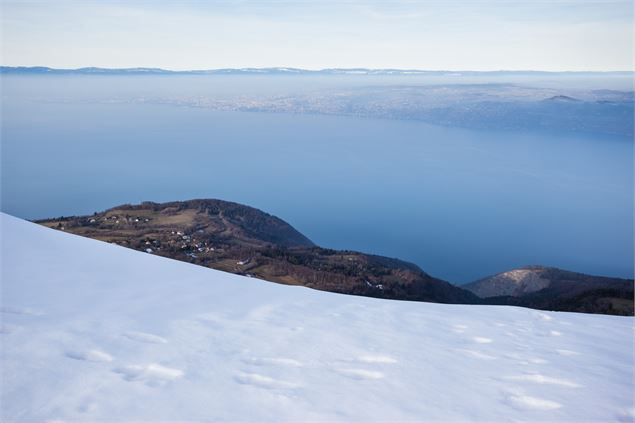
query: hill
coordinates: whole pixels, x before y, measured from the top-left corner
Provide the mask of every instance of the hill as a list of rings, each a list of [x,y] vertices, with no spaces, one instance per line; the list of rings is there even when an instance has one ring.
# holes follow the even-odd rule
[[[39,221],[42,225],[162,256],[229,272],[286,284],[307,286],[316,289],[348,294],[394,299],[448,303],[479,303],[479,298],[470,292],[428,275],[415,265],[400,260],[352,251],[340,251],[318,247],[284,221],[254,208],[220,200],[193,200],[160,204],[149,202],[138,205],[124,205],[90,216],[64,217]]]
[[[4,421],[378,421],[633,421],[633,318],[566,313],[541,312],[514,307],[429,304],[338,295],[297,287],[267,283],[55,231],[2,214],[0,220],[2,239],[2,354],[0,358],[0,418]]]
[[[634,309],[634,285],[633,280],[588,275],[555,268],[539,266],[528,266],[481,279],[462,286],[485,300],[486,303],[515,305],[547,310],[569,311],[625,315],[633,315]]]

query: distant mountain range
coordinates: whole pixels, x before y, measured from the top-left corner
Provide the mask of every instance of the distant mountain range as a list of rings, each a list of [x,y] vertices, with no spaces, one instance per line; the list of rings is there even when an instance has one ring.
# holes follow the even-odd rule
[[[180,71],[141,67],[135,68],[110,68],[88,67],[73,69],[59,69],[39,66],[29,67],[22,67],[0,66],[0,73],[7,74],[72,74],[95,75],[200,75],[233,74],[240,75],[247,74],[254,75],[258,74],[271,75],[400,75],[445,76],[494,76],[498,75],[505,76],[512,76],[561,75],[617,75],[632,76],[635,72],[627,71],[618,71],[600,72],[578,71],[557,72],[524,70],[516,71],[447,71],[403,69],[337,68],[313,70],[285,67],[251,68],[229,68],[202,70],[180,70]]]
[[[319,247],[283,220],[251,207],[220,200],[193,200],[160,204],[148,202],[137,205],[123,205],[89,216],[63,217],[38,221],[45,226],[147,252],[216,269],[285,284],[300,285],[327,291],[380,298],[443,303],[516,305],[539,309],[625,315],[633,315],[633,280],[600,277],[537,266],[518,269],[485,278],[460,287],[429,275],[414,264],[395,259],[352,251],[340,251]]]

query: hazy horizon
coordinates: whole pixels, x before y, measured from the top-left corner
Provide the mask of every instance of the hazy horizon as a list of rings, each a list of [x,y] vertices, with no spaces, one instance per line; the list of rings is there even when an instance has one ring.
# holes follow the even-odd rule
[[[200,69],[286,66],[297,68],[389,68],[442,70],[451,69],[496,70],[500,69],[556,71],[570,69],[593,71],[633,68],[633,6],[629,0],[595,0],[523,1],[483,0],[478,2],[396,1],[379,3],[367,0],[314,2],[266,1],[255,3],[228,1],[208,3],[192,1],[150,3],[136,0],[125,2],[21,1],[1,0],[3,62],[10,66],[19,65],[32,66],[44,63],[57,68],[76,68],[89,66],[122,68],[138,66],[151,68]]]
[[[173,72],[185,72],[208,71],[232,69],[238,70],[251,69],[257,70],[278,69],[289,69],[315,72],[329,70],[352,70],[359,69],[375,71],[385,71],[383,70],[398,71],[435,72],[460,72],[483,73],[511,72],[518,73],[526,72],[547,73],[630,73],[635,74],[635,69],[617,69],[595,70],[567,69],[558,70],[522,69],[501,69],[481,70],[465,68],[461,69],[400,68],[394,67],[346,67],[340,66],[308,68],[279,65],[267,66],[235,66],[229,65],[211,68],[198,68],[182,69],[161,67],[133,66],[118,67],[106,66],[95,66],[91,65],[76,67],[57,67],[44,64],[28,65],[13,64],[15,65],[0,64],[0,67],[11,68],[46,68],[56,70],[70,70],[68,71],[96,68],[94,69],[116,70],[139,69],[146,69],[159,70]]]

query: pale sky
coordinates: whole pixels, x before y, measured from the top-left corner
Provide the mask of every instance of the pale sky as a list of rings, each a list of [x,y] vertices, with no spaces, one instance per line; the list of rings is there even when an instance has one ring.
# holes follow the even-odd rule
[[[327,1],[139,1],[1,0],[2,47],[1,64],[8,66],[46,66],[58,68],[96,67],[157,67],[174,70],[280,66],[312,69],[355,67],[448,70],[633,70],[633,0],[483,0],[381,1],[359,0]]]

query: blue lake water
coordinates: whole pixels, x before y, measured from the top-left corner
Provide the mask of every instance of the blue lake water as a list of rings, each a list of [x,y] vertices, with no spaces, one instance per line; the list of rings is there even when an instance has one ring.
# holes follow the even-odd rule
[[[2,211],[29,219],[95,212],[123,203],[218,198],[248,204],[283,218],[320,245],[380,254],[412,261],[433,275],[459,284],[526,264],[544,264],[587,273],[633,277],[633,139],[508,132],[489,132],[439,127],[417,122],[322,116],[230,112],[152,104],[100,104],[71,101],[62,103],[27,96],[4,81],[2,119]]]

